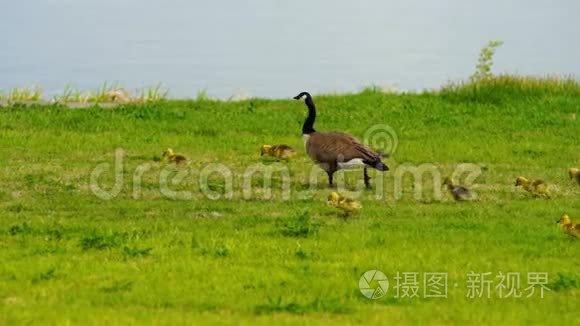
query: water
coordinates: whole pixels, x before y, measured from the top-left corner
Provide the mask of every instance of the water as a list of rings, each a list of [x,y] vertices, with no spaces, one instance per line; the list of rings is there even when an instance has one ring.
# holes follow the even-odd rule
[[[38,84],[49,94],[59,93],[68,83],[83,89],[92,89],[106,81],[115,81],[131,89],[154,85],[160,82],[171,91],[172,97],[194,97],[202,90],[215,97],[248,96],[287,98],[305,89],[314,93],[355,91],[370,85],[405,90],[416,90],[438,87],[450,80],[464,79],[473,72],[479,50],[487,41],[497,39],[506,42],[496,53],[494,71],[527,74],[560,74],[580,76],[580,45],[578,41],[580,2],[573,0],[547,1],[531,0],[441,1],[421,0],[357,1],[255,0],[242,1],[138,0],[0,0],[0,89]]]

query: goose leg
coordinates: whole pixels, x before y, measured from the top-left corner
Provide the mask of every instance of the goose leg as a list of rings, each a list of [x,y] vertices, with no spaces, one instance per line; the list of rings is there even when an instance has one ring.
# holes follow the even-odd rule
[[[329,186],[332,187],[333,187],[333,175],[334,171],[327,171],[328,178],[329,182]]]
[[[364,182],[366,187],[369,188],[371,187],[369,182],[371,178],[368,175],[368,170],[366,166],[364,168]]]
[[[334,173],[339,169],[337,169],[337,165],[336,163],[332,163],[327,165],[326,165],[324,169],[327,173],[330,187],[334,187],[333,181],[333,177]]]

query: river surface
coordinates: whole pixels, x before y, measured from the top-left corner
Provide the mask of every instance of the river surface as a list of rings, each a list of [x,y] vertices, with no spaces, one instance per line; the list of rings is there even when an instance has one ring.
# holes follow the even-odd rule
[[[0,89],[40,84],[48,96],[59,93],[69,84],[82,89],[94,89],[105,81],[116,82],[130,90],[160,84],[169,89],[171,97],[194,97],[204,89],[209,96],[222,98],[255,96],[259,97],[288,98],[303,90],[318,93],[357,91],[371,85],[399,90],[416,90],[436,88],[448,82],[467,78],[473,71],[480,49],[490,40],[501,40],[506,43],[496,52],[494,72],[542,75],[553,74],[580,76],[580,1],[498,0],[475,1],[469,0],[308,1],[252,0],[241,1],[141,0],[0,0]]]

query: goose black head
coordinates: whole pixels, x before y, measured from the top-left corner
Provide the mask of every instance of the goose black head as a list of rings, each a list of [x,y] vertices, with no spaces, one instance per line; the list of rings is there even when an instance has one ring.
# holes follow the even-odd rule
[[[310,110],[314,111],[315,109],[314,101],[309,93],[304,91],[297,95],[298,96],[293,97],[295,100],[299,100],[304,97],[304,101],[306,105],[309,109]]]
[[[293,97],[294,99],[299,100],[303,97],[306,96],[306,100],[307,99],[311,98],[311,95],[307,92],[301,92],[301,93],[294,97]]]

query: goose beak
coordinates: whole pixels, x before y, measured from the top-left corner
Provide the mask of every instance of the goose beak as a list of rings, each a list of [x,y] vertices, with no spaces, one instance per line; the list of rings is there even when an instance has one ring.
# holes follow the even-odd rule
[[[294,97],[293,98],[293,99],[298,100],[300,100],[300,96],[298,95]]]

